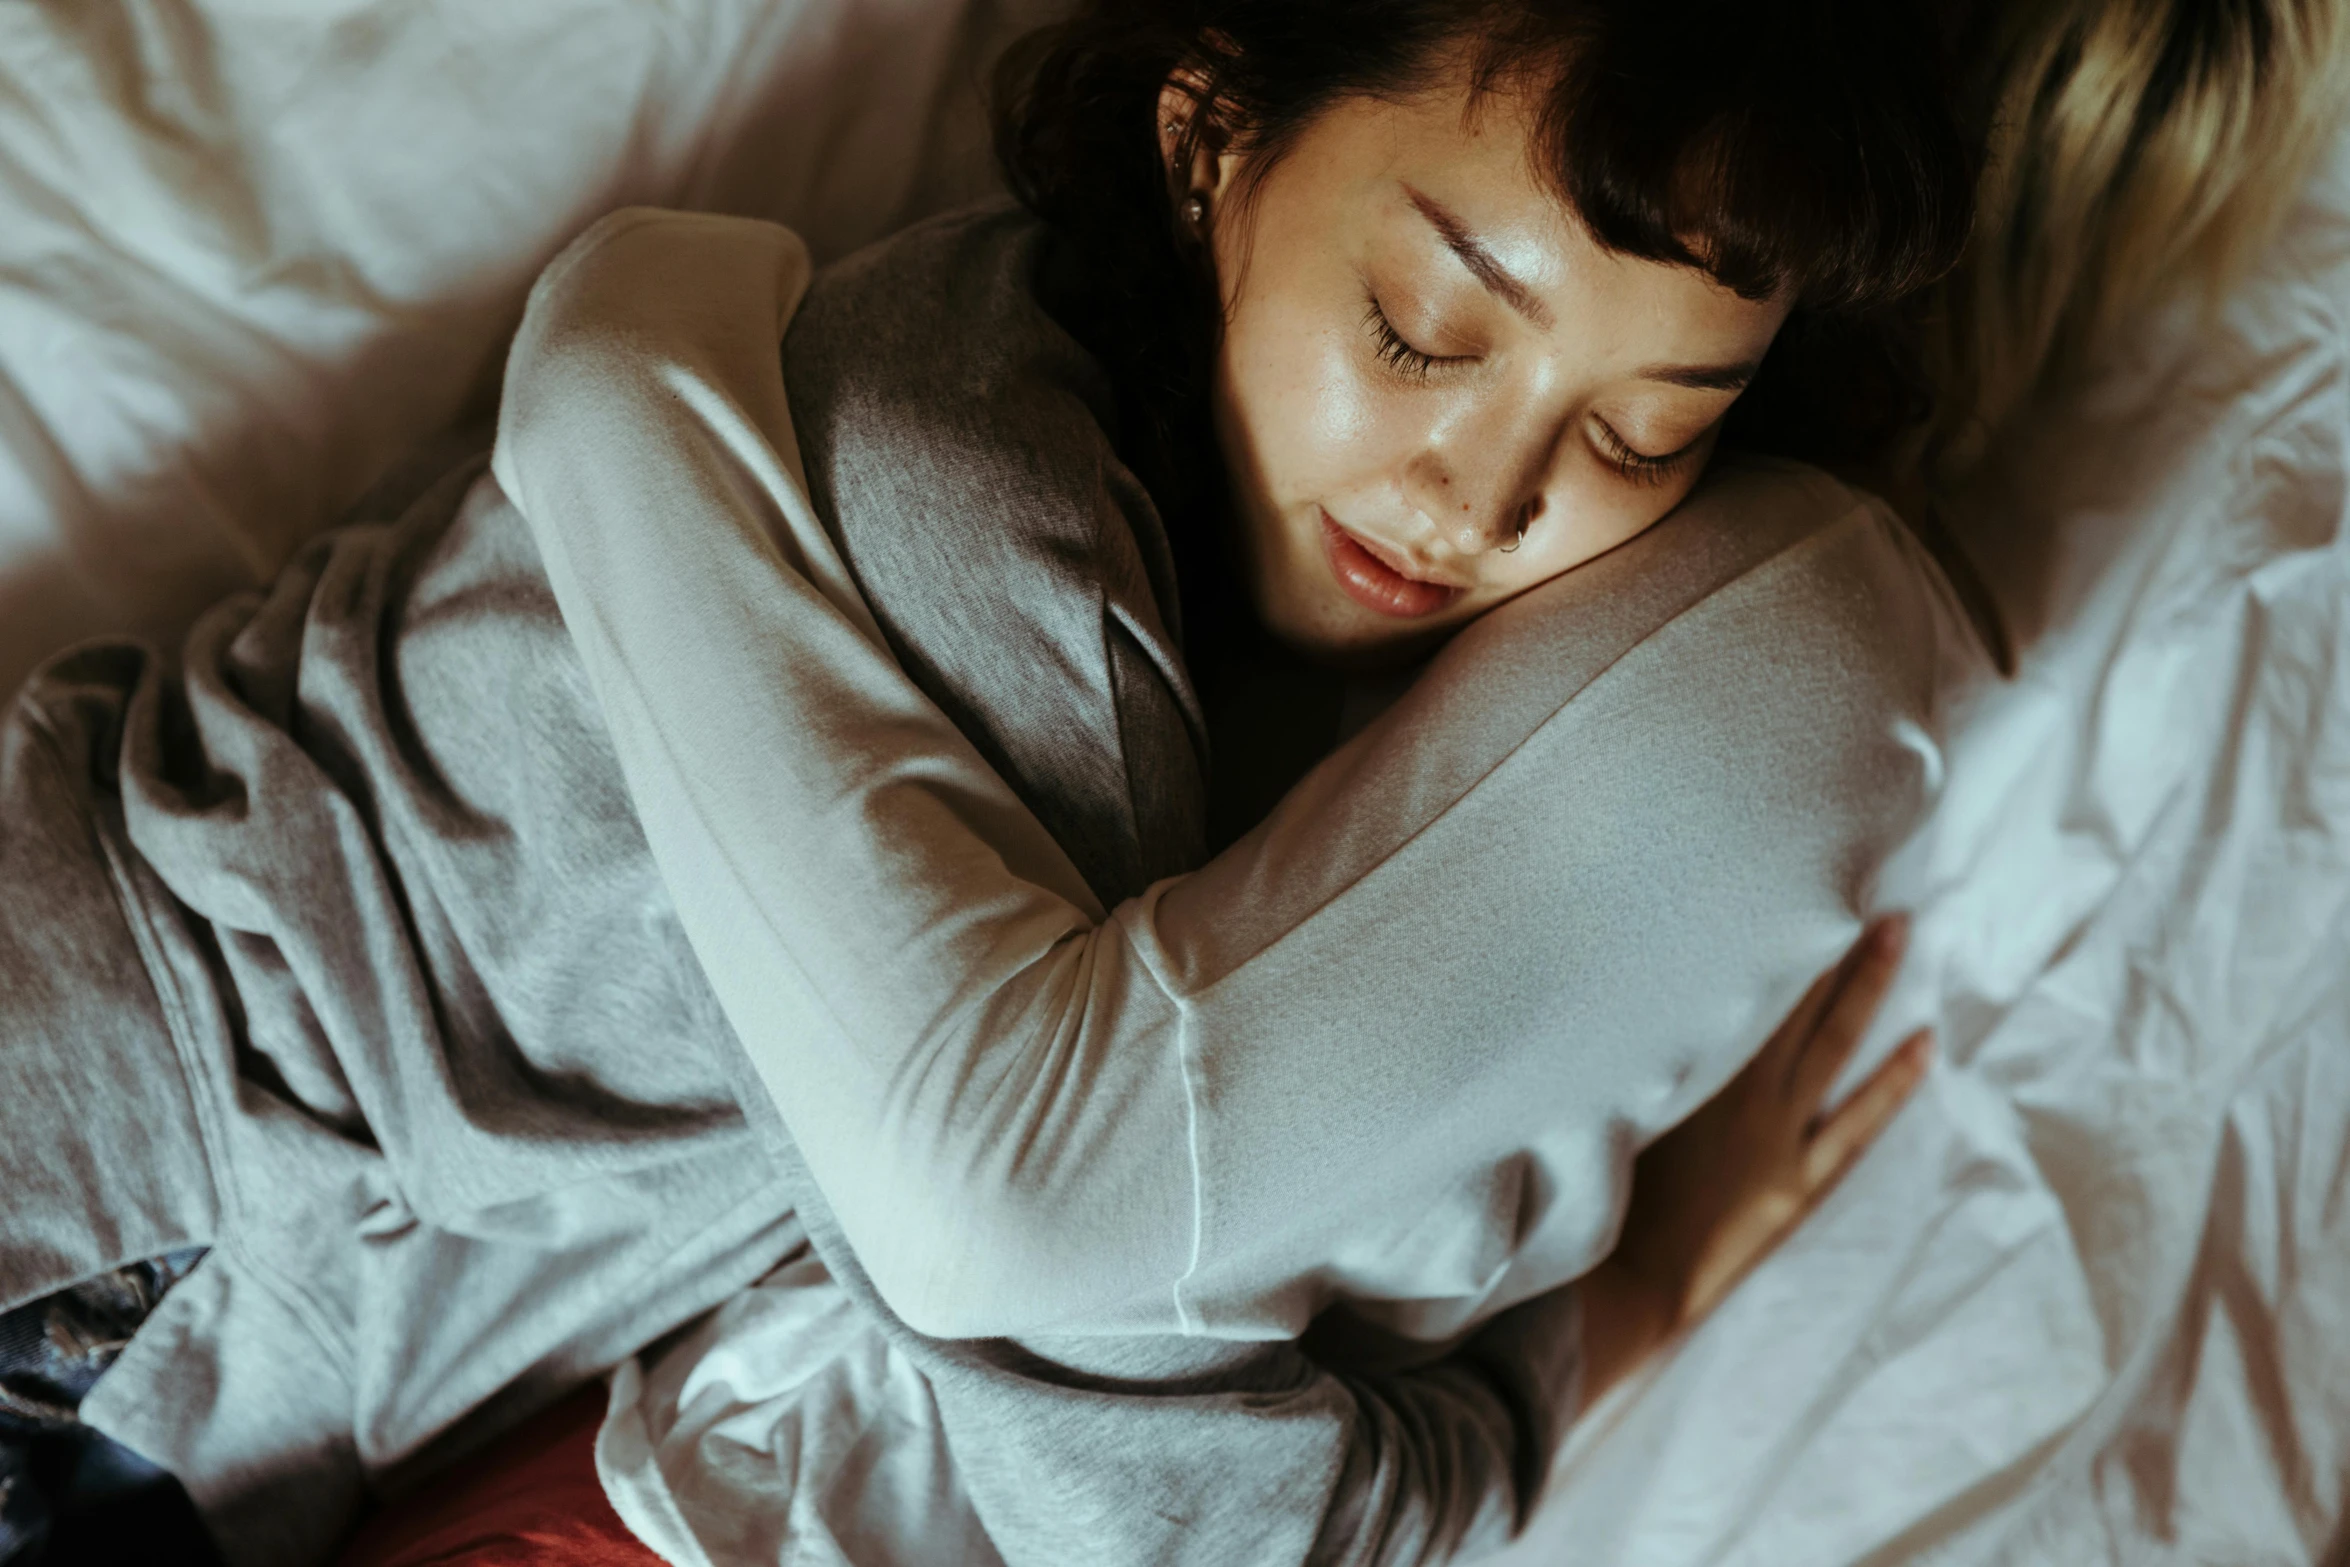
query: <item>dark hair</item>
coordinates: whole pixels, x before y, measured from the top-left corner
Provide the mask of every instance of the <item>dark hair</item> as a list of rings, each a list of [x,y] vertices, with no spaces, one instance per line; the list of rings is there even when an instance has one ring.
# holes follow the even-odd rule
[[[1188,137],[1217,136],[1268,168],[1321,111],[1350,96],[1399,96],[1429,84],[1467,48],[1477,91],[1519,86],[1539,93],[1539,167],[1600,243],[1621,254],[1696,267],[1752,298],[1792,291],[1797,308],[1726,432],[1730,440],[1823,461],[1869,461],[1930,411],[1913,328],[1920,291],[1955,264],[1971,221],[1974,167],[1925,0],[1093,0],[1077,18],[1017,43],[997,72],[995,144],[1011,189],[1055,234],[1047,297],[1066,326],[1108,365],[1121,397],[1122,443],[1165,508],[1189,511],[1221,492],[1203,416],[1206,376],[1221,321],[1197,253],[1176,231],[1175,198],[1158,139],[1158,95],[1179,70],[1199,84]]]

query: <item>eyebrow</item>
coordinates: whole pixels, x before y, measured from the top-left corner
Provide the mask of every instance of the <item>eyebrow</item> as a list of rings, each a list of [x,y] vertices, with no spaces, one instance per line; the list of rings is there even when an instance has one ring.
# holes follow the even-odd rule
[[[1554,325],[1551,313],[1524,283],[1513,277],[1456,215],[1436,201],[1407,184],[1402,187],[1415,209],[1427,220],[1452,251],[1485,288],[1544,330]]]
[[[1525,284],[1510,274],[1456,214],[1407,183],[1403,188],[1412,205],[1436,231],[1450,249],[1483,286],[1528,319],[1547,331],[1555,322],[1551,313]],[[1741,392],[1760,370],[1759,361],[1731,364],[1695,366],[1663,365],[1643,369],[1636,378],[1698,390]]]
[[[1760,370],[1759,361],[1735,364],[1706,366],[1655,366],[1642,370],[1636,378],[1700,390],[1739,392],[1743,390]]]

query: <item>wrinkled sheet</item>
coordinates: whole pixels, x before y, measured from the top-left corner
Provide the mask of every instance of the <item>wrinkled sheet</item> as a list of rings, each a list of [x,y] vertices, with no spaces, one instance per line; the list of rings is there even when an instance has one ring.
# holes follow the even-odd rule
[[[2207,328],[2183,317],[2132,346],[2004,451],[1956,517],[2026,641],[2020,679],[1984,693],[1955,737],[1946,803],[1884,891],[1921,911],[1915,959],[1883,1032],[1935,1019],[1946,1061],[1892,1135],[1820,1215],[1657,1374],[1604,1407],[1563,1457],[1553,1496],[1509,1561],[1649,1564],[2319,1562],[2341,1553],[2350,1449],[2350,543],[2342,537],[2350,440],[2350,152],[2344,153],[2266,266]],[[0,689],[42,652],[85,632],[165,625],[268,567],[482,392],[537,267],[593,214],[631,200],[710,206],[789,220],[829,254],[951,200],[978,181],[962,72],[1000,10],[944,0],[537,0],[519,7],[296,0],[59,4],[0,11]]]
[[[824,260],[991,187],[977,88],[981,66],[1039,0],[441,0],[30,0],[0,7],[0,693],[49,650],[81,637],[127,629],[168,635],[222,593],[266,579],[297,543],[349,507],[433,431],[491,407],[501,350],[538,270],[602,212],[642,202],[788,221]]]

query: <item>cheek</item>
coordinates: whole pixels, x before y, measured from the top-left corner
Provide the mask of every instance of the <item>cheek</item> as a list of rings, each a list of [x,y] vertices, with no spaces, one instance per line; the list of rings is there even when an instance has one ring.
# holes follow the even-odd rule
[[[1548,514],[1560,523],[1542,550],[1536,551],[1530,538],[1514,589],[1521,590],[1596,558],[1645,531],[1677,507],[1704,474],[1704,464],[1693,465],[1688,475],[1654,488],[1628,483],[1596,462],[1577,471],[1553,500]]]
[[[1354,322],[1333,319],[1325,288],[1310,300],[1270,287],[1250,290],[1234,303],[1220,358],[1221,397],[1276,505],[1284,509],[1330,499],[1332,492],[1350,490],[1378,465],[1378,453],[1396,449],[1391,416],[1396,398],[1366,373]]]

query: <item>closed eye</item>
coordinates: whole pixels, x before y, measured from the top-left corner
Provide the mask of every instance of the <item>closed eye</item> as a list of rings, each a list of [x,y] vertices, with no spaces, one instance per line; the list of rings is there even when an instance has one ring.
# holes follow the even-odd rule
[[[1690,461],[1704,440],[1703,434],[1675,452],[1659,455],[1638,452],[1605,420],[1595,418],[1592,423],[1596,443],[1603,457],[1620,476],[1636,484],[1654,486],[1666,483]]]
[[[1364,322],[1373,339],[1376,355],[1380,361],[1399,374],[1411,380],[1424,382],[1439,368],[1468,362],[1468,358],[1433,355],[1416,347],[1404,338],[1389,318],[1374,294],[1367,294]]]

